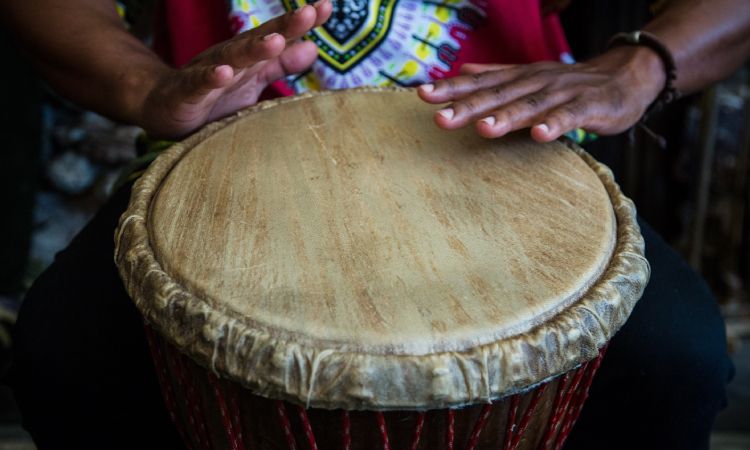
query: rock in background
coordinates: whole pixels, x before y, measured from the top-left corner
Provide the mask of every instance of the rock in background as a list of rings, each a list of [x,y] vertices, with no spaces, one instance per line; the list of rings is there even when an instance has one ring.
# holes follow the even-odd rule
[[[50,95],[43,107],[43,133],[41,157],[41,174],[43,181],[37,194],[34,212],[34,230],[31,251],[31,266],[28,278],[33,278],[53,260],[55,253],[64,248],[109,196],[126,163],[136,157],[135,140],[141,130],[136,127],[120,125],[92,112],[81,110]]]

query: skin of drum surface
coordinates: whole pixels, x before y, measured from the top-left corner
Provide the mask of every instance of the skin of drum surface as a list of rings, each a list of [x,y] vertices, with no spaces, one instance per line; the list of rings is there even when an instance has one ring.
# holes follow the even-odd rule
[[[521,392],[591,360],[626,319],[649,277],[632,203],[621,195],[609,171],[581,150],[563,142],[541,145],[519,134],[496,140],[481,139],[473,130],[443,131],[432,123],[433,108],[419,101],[412,90],[359,90],[302,96],[262,104],[208,128],[166,151],[136,184],[131,202],[118,227],[116,259],[127,288],[148,322],[172,344],[201,365],[265,397],[328,409],[423,410],[480,403]]]

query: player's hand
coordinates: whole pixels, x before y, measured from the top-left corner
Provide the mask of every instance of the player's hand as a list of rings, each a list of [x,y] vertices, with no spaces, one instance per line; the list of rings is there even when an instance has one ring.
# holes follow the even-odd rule
[[[324,23],[332,12],[331,0],[322,0],[269,21],[207,50],[199,55],[183,68],[166,70],[155,82],[143,101],[140,124],[152,136],[164,138],[179,138],[194,131],[208,122],[221,118],[256,102],[263,89],[272,82],[286,75],[301,72],[310,67],[317,57],[317,48],[313,43],[299,40],[310,30]]]
[[[514,130],[530,128],[532,137],[539,142],[551,141],[572,130],[578,128],[604,135],[619,133],[634,125],[659,94],[665,83],[665,73],[660,59],[652,50],[642,47],[617,47],[587,62],[569,65],[555,62],[543,62],[527,65],[489,65],[467,64],[462,67],[462,75],[421,86],[417,92],[424,101],[435,104],[451,102],[435,113],[435,121],[440,128],[454,129],[473,124],[480,135],[490,138],[500,137]]]

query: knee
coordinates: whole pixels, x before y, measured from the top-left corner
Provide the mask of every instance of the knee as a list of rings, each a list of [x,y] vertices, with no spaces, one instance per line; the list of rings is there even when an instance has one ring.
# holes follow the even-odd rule
[[[704,342],[697,345],[674,349],[670,352],[665,352],[665,360],[662,364],[666,369],[668,377],[666,379],[673,397],[679,397],[681,402],[690,402],[699,407],[705,409],[707,413],[714,416],[727,405],[726,388],[734,373],[734,367],[727,352],[725,341],[722,335],[722,342]]]
[[[74,309],[50,288],[50,279],[54,276],[45,273],[35,283],[29,291],[19,311],[18,318],[13,330],[13,352],[11,364],[6,378],[13,391],[28,428],[32,425],[31,421],[43,412],[53,414],[66,414],[71,402],[75,405],[76,399],[65,397],[77,386],[83,383],[81,371],[86,369],[85,358],[80,346],[82,339],[80,330],[70,316],[76,312],[64,311]]]

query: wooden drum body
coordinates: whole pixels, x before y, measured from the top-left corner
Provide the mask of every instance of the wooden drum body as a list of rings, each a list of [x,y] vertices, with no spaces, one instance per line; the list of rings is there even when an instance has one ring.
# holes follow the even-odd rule
[[[625,321],[646,284],[649,271],[632,203],[622,196],[609,171],[574,145],[558,142],[542,145],[520,136],[486,141],[471,130],[443,131],[432,124],[432,107],[421,102],[412,90],[361,89],[295,97],[264,103],[209,127],[162,154],[135,185],[131,202],[118,227],[116,260],[126,287],[147,321],[147,333],[168,408],[190,448],[268,449],[289,448],[352,449],[559,448],[578,414],[606,343]]]

